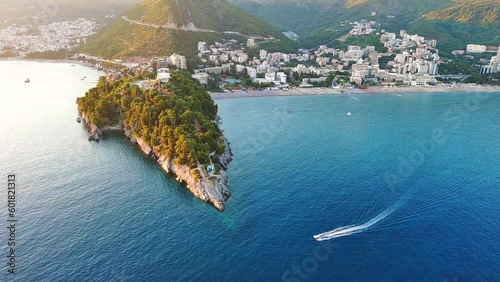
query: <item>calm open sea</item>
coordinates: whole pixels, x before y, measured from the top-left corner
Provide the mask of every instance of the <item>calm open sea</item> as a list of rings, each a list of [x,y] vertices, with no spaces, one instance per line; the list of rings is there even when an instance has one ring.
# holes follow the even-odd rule
[[[231,144],[235,156],[229,171],[232,196],[224,213],[198,200],[119,134],[111,134],[99,143],[87,142],[87,132],[75,120],[77,116],[75,100],[96,83],[100,73],[87,67],[58,63],[0,62],[0,183],[2,187],[0,197],[0,281],[367,281],[500,281],[500,97],[500,93],[472,93],[380,95],[333,96],[274,97],[217,101],[225,133]],[[7,275],[7,174],[15,174],[17,179],[16,276]],[[380,219],[359,233],[319,243],[312,236],[347,225],[366,226],[374,218]],[[393,203],[400,203],[394,211],[386,211]],[[28,76],[32,83],[23,83]]]

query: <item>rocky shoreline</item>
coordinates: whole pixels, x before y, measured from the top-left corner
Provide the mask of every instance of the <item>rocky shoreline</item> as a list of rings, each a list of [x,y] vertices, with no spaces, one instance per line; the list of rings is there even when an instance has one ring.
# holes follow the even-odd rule
[[[221,168],[218,175],[209,176],[204,166],[200,165],[196,168],[191,168],[186,165],[180,165],[176,164],[174,159],[160,154],[158,150],[152,146],[147,145],[142,139],[133,135],[132,131],[124,126],[124,122],[120,121],[116,126],[110,127],[104,127],[100,128],[91,123],[87,115],[79,110],[82,122],[89,132],[89,141],[99,141],[104,132],[113,131],[123,131],[128,139],[139,147],[141,151],[156,160],[165,172],[176,175],[176,180],[184,184],[197,197],[205,202],[210,203],[220,211],[224,211],[225,207],[225,203],[231,195],[229,188],[229,179],[226,171],[230,162],[232,161],[232,154],[229,142],[224,138],[226,150],[223,154],[219,156],[219,164]],[[199,178],[194,172],[199,171]]]

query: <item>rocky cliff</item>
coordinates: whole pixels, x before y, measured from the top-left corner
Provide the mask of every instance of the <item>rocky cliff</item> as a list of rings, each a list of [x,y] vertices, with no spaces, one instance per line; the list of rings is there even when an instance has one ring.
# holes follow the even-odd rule
[[[119,130],[124,131],[126,136],[132,143],[137,144],[141,151],[155,159],[166,172],[176,175],[176,180],[182,183],[197,197],[204,201],[213,204],[219,211],[224,211],[225,207],[225,203],[229,198],[231,194],[229,190],[228,181],[228,177],[226,172],[228,165],[232,159],[232,154],[229,143],[226,139],[224,139],[226,150],[224,154],[218,156],[221,169],[216,175],[210,176],[207,172],[206,167],[200,164],[194,169],[184,165],[176,164],[175,159],[159,154],[159,150],[155,150],[155,148],[149,145],[140,138],[134,136],[131,130],[125,127],[123,121],[112,127],[104,127],[100,128],[90,122],[89,118],[85,113],[80,111],[83,123],[90,133],[89,140],[94,141],[98,141],[102,136],[103,132],[115,130]]]

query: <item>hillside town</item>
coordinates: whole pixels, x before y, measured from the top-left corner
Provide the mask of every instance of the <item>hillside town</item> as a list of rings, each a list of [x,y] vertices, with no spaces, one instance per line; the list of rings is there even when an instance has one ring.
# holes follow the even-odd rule
[[[361,35],[368,35],[373,33],[376,32],[376,28],[374,28],[375,25],[375,27],[379,24],[375,21],[360,20],[360,21],[349,22],[352,27],[352,28],[348,34],[356,36]]]
[[[438,42],[418,35],[409,34],[402,29],[398,34],[381,30],[379,39],[383,47],[349,45],[345,50],[323,45],[314,50],[300,48],[297,53],[269,52],[260,48],[256,39],[250,38],[245,42],[241,43],[234,39],[210,44],[198,41],[197,50],[198,65],[192,71],[192,77],[212,91],[239,92],[250,91],[258,89],[287,90],[291,88],[331,87],[336,88],[352,87],[363,88],[370,86],[429,86],[438,84],[439,66],[443,62],[436,47]],[[138,64],[128,69],[130,74],[145,79],[139,84],[145,87],[152,87],[147,78],[155,78],[158,83],[167,83],[173,70],[188,70],[187,57],[177,54],[166,57],[154,57],[150,62]],[[499,64],[500,54],[492,57],[490,64],[481,69],[486,73],[500,72]],[[123,73],[116,71],[108,74],[108,79],[113,80],[124,77]],[[366,32],[366,25],[360,29],[359,22],[352,25],[361,32]],[[477,48],[468,45],[466,53],[473,53]],[[97,58],[80,54],[80,58],[93,59]],[[481,47],[478,51],[487,50]]]
[[[54,22],[49,24],[37,26],[37,30],[33,31],[31,25],[19,25],[13,24],[0,30],[0,47],[6,48],[13,50],[22,54],[27,54],[37,52],[57,51],[64,50],[70,50],[75,47],[79,46],[84,43],[89,36],[93,35],[98,27],[97,22],[81,18],[72,21]]]
[[[411,35],[402,30],[398,36],[394,33],[382,31],[379,39],[387,51],[381,52],[374,46],[348,46],[347,50],[338,49],[322,44],[317,50],[299,49],[297,53],[268,52],[264,49],[260,49],[253,39],[248,39],[245,45],[238,45],[236,39],[223,43],[216,42],[210,45],[205,42],[198,42],[198,48],[199,68],[194,69],[193,78],[197,79],[201,84],[208,85],[210,81],[222,76],[229,76],[228,80],[220,82],[221,86],[228,85],[230,91],[240,91],[245,90],[239,82],[244,81],[247,86],[280,88],[284,89],[294,86],[304,88],[316,86],[375,85],[431,85],[437,82],[435,77],[438,73],[438,66],[441,62],[438,49],[436,49],[437,41],[416,35]],[[154,58],[154,62],[160,69],[158,76],[165,81],[169,66],[178,69],[186,69],[186,57],[175,54],[165,58]],[[358,32],[366,32],[365,26]],[[345,77],[345,79],[334,79],[334,77]],[[385,61],[384,66],[378,61]]]
[[[500,45],[496,52],[498,53],[489,60],[489,63],[487,59],[481,67],[480,74],[487,74],[496,73],[500,72]],[[465,50],[453,50],[454,54],[462,54],[460,55],[469,54],[480,54],[488,52],[495,52],[495,49],[489,46],[474,44],[468,44]]]

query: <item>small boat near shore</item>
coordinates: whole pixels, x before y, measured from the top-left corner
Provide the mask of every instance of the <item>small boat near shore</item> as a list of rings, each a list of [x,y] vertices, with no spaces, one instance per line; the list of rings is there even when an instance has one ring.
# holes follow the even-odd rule
[[[75,120],[79,123],[81,123],[81,118],[79,117]]]

